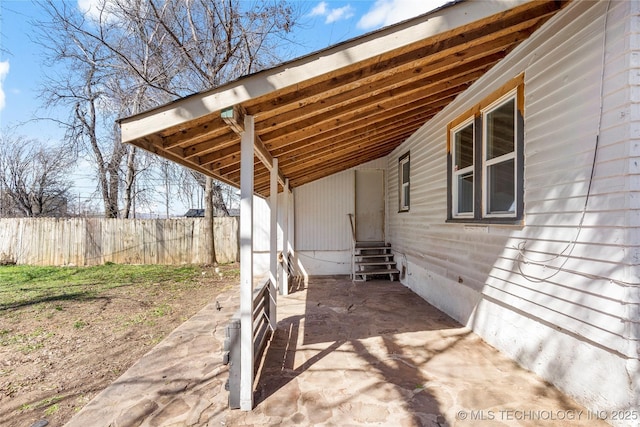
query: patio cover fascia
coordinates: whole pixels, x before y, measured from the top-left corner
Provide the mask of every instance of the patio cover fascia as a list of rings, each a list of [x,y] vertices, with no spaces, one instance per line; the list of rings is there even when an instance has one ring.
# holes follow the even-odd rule
[[[198,93],[120,121],[123,142],[132,144],[236,187],[240,187],[240,134],[243,130],[243,114],[253,116],[255,141],[254,191],[261,196],[268,196],[271,190],[270,173],[274,158],[278,159],[278,180],[281,188],[286,178],[293,188],[387,155],[558,11],[567,2],[510,0],[494,1],[468,1],[453,2],[426,14],[234,81],[206,92]]]

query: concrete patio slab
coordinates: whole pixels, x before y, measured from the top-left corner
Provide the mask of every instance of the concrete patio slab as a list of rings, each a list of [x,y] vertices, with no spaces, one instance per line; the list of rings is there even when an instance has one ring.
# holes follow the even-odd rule
[[[291,425],[328,426],[597,426],[605,423],[550,385],[505,357],[473,333],[430,305],[399,283],[384,281],[354,282],[344,278],[325,277],[310,279],[310,285],[278,300],[278,327],[268,348],[256,383],[255,408],[251,413],[227,409],[228,394],[224,389],[228,369],[222,363],[222,345],[225,325],[239,304],[237,288],[217,297],[224,309],[217,311],[213,302],[175,331],[79,412],[66,426],[73,427],[102,426],[244,426]]]

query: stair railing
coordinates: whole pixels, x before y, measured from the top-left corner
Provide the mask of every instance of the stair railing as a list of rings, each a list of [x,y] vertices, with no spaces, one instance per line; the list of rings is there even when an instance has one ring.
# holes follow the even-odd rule
[[[351,260],[352,268],[351,279],[354,280],[355,278],[355,267],[356,269],[355,262],[356,237],[355,219],[354,214],[350,213],[346,215],[348,215],[351,228],[352,236],[352,243]]]

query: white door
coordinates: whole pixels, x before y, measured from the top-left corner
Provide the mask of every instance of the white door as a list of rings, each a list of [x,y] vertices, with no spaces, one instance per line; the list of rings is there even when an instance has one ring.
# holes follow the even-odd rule
[[[355,205],[356,215],[356,240],[360,242],[366,241],[371,242],[384,242],[385,201],[384,180],[384,171],[379,169],[363,169],[355,171],[355,189],[356,201]]]

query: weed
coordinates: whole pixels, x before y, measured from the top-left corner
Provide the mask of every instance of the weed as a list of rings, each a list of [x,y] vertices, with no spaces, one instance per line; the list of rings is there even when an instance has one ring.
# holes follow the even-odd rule
[[[147,342],[151,345],[154,346],[161,342],[163,338],[163,336],[161,335],[157,335],[155,336],[151,335],[150,338],[151,339]]]
[[[11,345],[16,346],[18,350],[25,354],[28,354],[44,347],[44,342],[55,334],[51,333],[41,328],[37,328],[34,332],[27,334],[20,333],[10,334],[11,331],[4,329],[0,331],[0,346],[7,346]]]
[[[88,325],[87,324],[87,323],[82,320],[79,320],[75,321],[73,326],[74,326],[75,329],[81,329]]]
[[[165,303],[163,303],[152,310],[151,314],[156,317],[162,317],[172,312],[171,306]]]
[[[44,413],[46,416],[50,416],[58,412],[59,408],[59,404],[55,403],[47,408],[44,412]]]
[[[16,342],[16,336],[12,335],[10,335],[12,331],[7,329],[2,329],[4,330],[0,330],[0,346],[7,346]]]
[[[47,398],[35,403],[29,404],[24,404],[20,406],[20,411],[27,411],[33,409],[38,409],[48,407],[45,411],[45,415],[51,415],[59,410],[58,402],[59,402],[67,396],[54,396]],[[51,408],[56,407],[53,409]]]
[[[146,316],[144,313],[140,313],[124,321],[123,325],[126,327],[131,326],[139,325],[143,324],[146,320]]]

